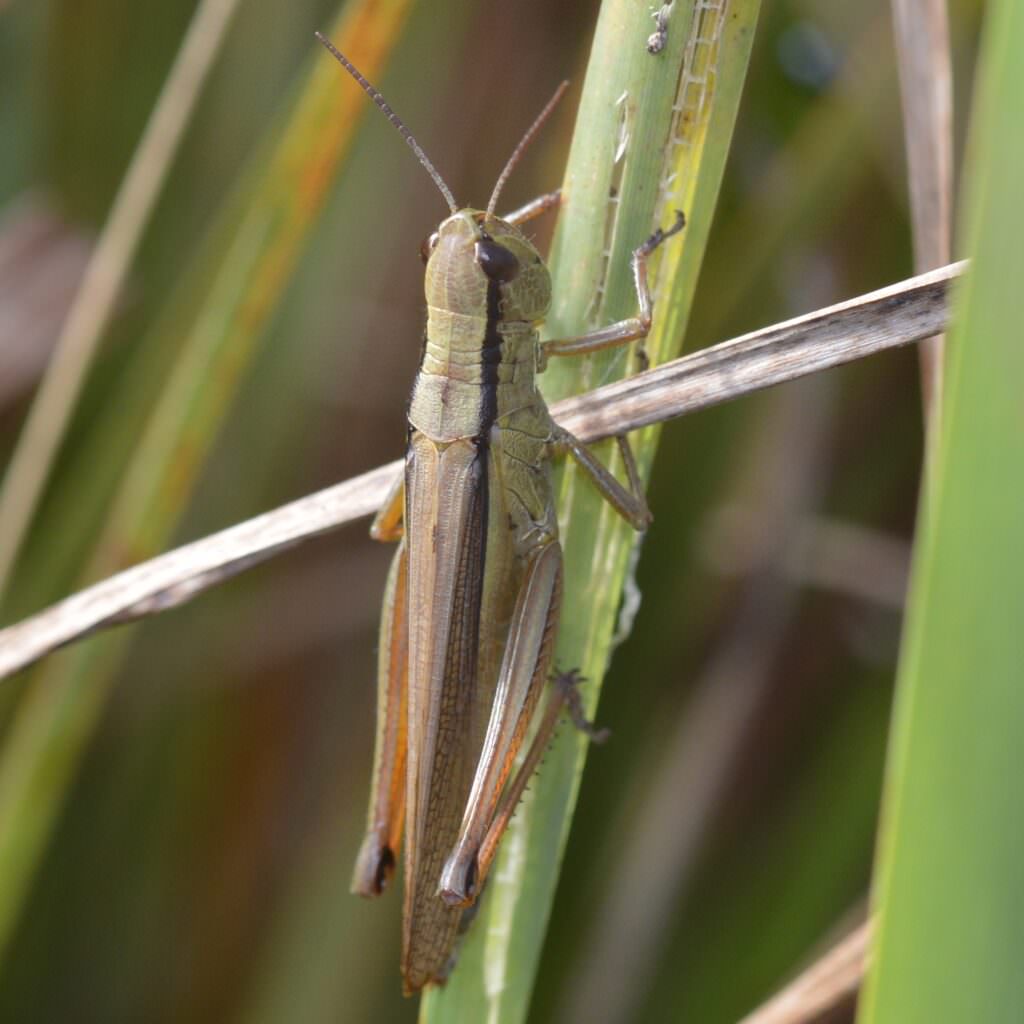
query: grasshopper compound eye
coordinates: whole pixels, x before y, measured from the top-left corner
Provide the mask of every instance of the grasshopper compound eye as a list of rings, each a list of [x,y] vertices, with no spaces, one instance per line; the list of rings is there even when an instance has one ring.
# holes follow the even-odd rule
[[[502,283],[508,283],[516,277],[520,268],[519,261],[512,252],[487,237],[476,242],[476,260],[489,279]]]
[[[434,231],[431,235],[424,239],[420,246],[420,255],[425,265],[427,263],[438,243],[439,237],[438,232]]]

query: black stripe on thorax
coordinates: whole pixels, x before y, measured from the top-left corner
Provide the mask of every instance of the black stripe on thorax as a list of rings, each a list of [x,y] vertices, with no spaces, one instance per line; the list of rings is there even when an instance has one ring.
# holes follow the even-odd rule
[[[497,406],[499,371],[502,360],[502,337],[498,329],[501,319],[501,283],[495,280],[488,280],[486,299],[486,327],[481,348],[481,397],[477,436],[480,444],[485,447],[488,445],[490,432],[497,418]]]
[[[479,659],[480,627],[489,535],[490,505],[490,479],[489,464],[491,431],[497,419],[498,372],[501,361],[501,336],[498,330],[500,319],[501,286],[498,281],[488,280],[486,300],[486,327],[481,348],[481,394],[476,441],[477,458],[480,470],[478,513],[480,517],[479,530],[480,546],[478,579],[471,583],[478,588],[475,596],[475,619],[471,624],[473,649]]]

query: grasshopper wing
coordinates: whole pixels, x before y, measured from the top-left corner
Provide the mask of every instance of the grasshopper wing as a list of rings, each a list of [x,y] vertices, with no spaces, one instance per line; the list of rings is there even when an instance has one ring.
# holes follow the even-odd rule
[[[469,438],[441,445],[413,430],[408,449],[406,473],[406,539],[408,546],[408,743],[406,789],[406,879],[402,969],[407,989],[413,992],[429,982],[443,980],[457,938],[462,909],[446,906],[437,893],[442,867],[456,842],[475,764],[472,718],[477,686],[480,613],[487,528],[486,452]]]

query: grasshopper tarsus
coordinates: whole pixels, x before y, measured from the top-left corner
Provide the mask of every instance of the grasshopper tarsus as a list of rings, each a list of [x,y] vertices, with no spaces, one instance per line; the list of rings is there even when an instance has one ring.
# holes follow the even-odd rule
[[[667,42],[669,17],[671,8],[671,0],[652,15],[656,23],[655,31],[649,36],[646,42],[647,52],[652,55],[656,55],[664,49]]]
[[[668,228],[659,227],[643,243],[634,250],[631,262],[639,306],[638,325],[636,337],[641,347],[650,331],[653,320],[653,300],[650,290],[647,265],[650,256],[669,238],[681,231],[687,222],[684,213],[677,209],[675,222]]]
[[[658,227],[652,234],[634,253],[634,259],[639,255],[648,256],[666,240],[683,229],[686,223],[685,215],[682,210],[675,210],[676,219],[669,228]]]
[[[575,728],[589,738],[592,743],[603,744],[612,734],[608,728],[596,726],[585,714],[579,689],[580,685],[588,681],[579,669],[574,668],[566,672],[556,672],[553,683],[562,696],[570,720]]]

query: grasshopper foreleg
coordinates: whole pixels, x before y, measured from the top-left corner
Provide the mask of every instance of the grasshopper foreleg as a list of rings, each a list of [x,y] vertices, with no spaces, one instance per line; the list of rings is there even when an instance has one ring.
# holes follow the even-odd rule
[[[561,201],[561,190],[556,190],[537,197],[520,207],[502,216],[503,221],[518,226],[535,218],[550,209],[558,207]]]
[[[653,302],[648,281],[648,262],[651,255],[664,241],[681,230],[685,225],[685,217],[681,211],[676,211],[676,221],[667,229],[658,228],[647,240],[634,251],[631,262],[639,309],[638,315],[573,338],[548,340],[541,345],[543,357],[582,355],[636,341],[641,343],[638,347],[638,357],[644,365],[647,359],[641,344],[651,329],[653,310]]]

